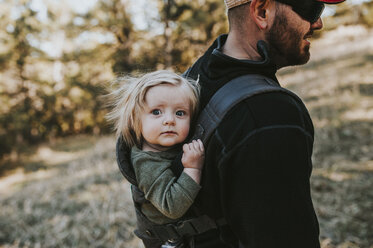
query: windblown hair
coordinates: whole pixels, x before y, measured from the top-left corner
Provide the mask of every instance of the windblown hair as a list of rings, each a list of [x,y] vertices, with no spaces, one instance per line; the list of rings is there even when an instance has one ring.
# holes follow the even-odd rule
[[[109,98],[109,104],[112,108],[111,112],[108,113],[106,117],[109,121],[113,122],[117,137],[123,136],[122,137],[126,145],[130,147],[135,145],[141,148],[142,134],[140,117],[145,105],[145,96],[149,89],[155,86],[163,84],[168,84],[180,87],[184,87],[188,97],[189,95],[192,120],[196,117],[198,110],[200,88],[197,82],[184,78],[170,71],[162,70],[145,74],[139,78],[127,77],[120,77],[115,80],[112,85],[117,88],[107,95]]]

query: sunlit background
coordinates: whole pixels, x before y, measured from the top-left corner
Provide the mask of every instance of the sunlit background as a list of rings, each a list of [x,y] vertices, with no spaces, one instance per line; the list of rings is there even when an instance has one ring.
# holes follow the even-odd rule
[[[135,222],[129,186],[120,173],[115,162],[115,138],[105,118],[107,110],[101,96],[106,93],[111,81],[118,75],[143,73],[158,69],[170,69],[181,73],[196,60],[219,34],[227,32],[227,22],[223,0],[64,0],[0,0],[0,247],[143,247],[133,233]],[[281,83],[301,96],[309,109],[315,125],[314,173],[311,179],[314,204],[319,218],[321,231],[320,239],[323,248],[373,247],[373,128],[373,1],[347,1],[343,4],[327,6],[323,16],[324,29],[316,34],[312,41],[311,60],[307,65],[282,69],[278,74]]]

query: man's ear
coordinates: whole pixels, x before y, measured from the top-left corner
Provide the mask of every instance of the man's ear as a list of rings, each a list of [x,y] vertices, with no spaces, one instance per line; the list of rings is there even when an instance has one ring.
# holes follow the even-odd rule
[[[269,0],[252,0],[251,4],[250,5],[250,15],[254,22],[255,22],[259,29],[263,30],[268,29],[271,16],[272,15],[274,14],[275,8],[275,4],[273,1]]]

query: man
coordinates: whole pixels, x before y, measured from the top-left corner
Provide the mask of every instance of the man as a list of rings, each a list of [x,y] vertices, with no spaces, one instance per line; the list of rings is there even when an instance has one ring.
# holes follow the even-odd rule
[[[243,101],[230,111],[213,134],[206,152],[206,163],[203,171],[202,188],[196,201],[197,208],[215,219],[224,218],[227,224],[217,231],[213,231],[197,236],[195,240],[196,247],[237,247],[270,248],[280,247],[295,248],[319,248],[319,228],[310,193],[310,178],[312,167],[311,159],[314,133],[313,125],[307,110],[302,103],[284,93],[272,92],[254,96]],[[315,30],[321,29],[323,25],[320,16],[325,4],[336,4],[345,0],[226,0],[229,23],[229,34],[220,36],[201,58],[186,72],[185,76],[200,80],[201,88],[201,103],[203,108],[218,89],[231,80],[246,74],[260,74],[278,82],[275,74],[278,69],[286,66],[305,64],[310,58],[310,40]]]

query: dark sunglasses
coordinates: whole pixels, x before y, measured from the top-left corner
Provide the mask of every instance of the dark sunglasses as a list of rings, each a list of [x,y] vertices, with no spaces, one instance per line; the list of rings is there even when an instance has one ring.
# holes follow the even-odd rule
[[[320,17],[325,7],[323,3],[311,0],[302,1],[298,0],[277,0],[275,1],[280,2],[288,5],[292,7],[293,11],[294,11],[304,19],[308,21],[312,24],[316,22]]]

